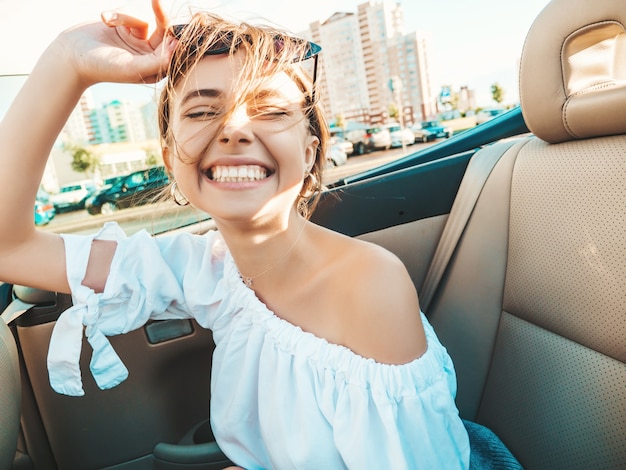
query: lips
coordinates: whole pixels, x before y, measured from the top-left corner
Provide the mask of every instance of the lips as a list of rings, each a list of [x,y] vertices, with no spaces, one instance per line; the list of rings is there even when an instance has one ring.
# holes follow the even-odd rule
[[[248,165],[226,166],[219,165],[210,168],[206,173],[209,179],[216,182],[251,182],[263,180],[268,176],[268,171],[266,168],[256,165]]]

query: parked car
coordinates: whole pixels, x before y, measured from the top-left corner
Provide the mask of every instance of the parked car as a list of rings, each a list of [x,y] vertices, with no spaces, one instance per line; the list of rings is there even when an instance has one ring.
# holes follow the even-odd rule
[[[356,156],[364,154],[368,151],[366,129],[365,125],[358,123],[350,123],[345,129],[335,128],[331,130],[331,139],[341,142],[347,142],[351,147],[350,152],[346,144],[346,154],[350,156]]]
[[[331,147],[336,145],[347,155],[353,154],[354,150],[354,146],[352,142],[342,137],[336,135],[332,135],[330,141]]]
[[[391,146],[391,135],[388,129],[382,127],[371,127],[366,129],[367,147],[369,151],[378,150],[388,150]]]
[[[329,165],[335,166],[339,166],[344,165],[347,161],[347,154],[339,144],[332,144],[327,158]]]
[[[118,180],[110,186],[103,189],[88,199],[84,205],[89,214],[109,214],[120,209],[146,204],[154,201],[158,196],[161,190],[169,183],[169,178],[164,166],[160,166],[134,172]]]
[[[126,177],[128,175],[116,175],[118,176],[114,176],[106,178],[102,181],[102,185],[101,189],[104,189],[112,186]]]
[[[506,109],[502,108],[487,108],[479,111],[476,115],[476,125],[481,124],[490,120],[506,111]]]
[[[54,206],[57,213],[83,209],[85,206],[85,201],[98,190],[97,185],[91,180],[85,180],[63,185],[60,189],[58,193],[52,195],[50,200]]]
[[[382,127],[376,127],[368,126],[362,123],[356,122],[350,122],[343,128],[335,128],[331,129],[331,136],[340,139],[346,140],[352,144],[352,152],[345,152],[349,155],[361,155],[376,150],[385,150],[391,148],[391,136],[388,130]]]
[[[426,131],[433,135],[435,139],[440,138],[448,138],[452,136],[454,132],[451,127],[443,124],[437,120],[431,120],[427,121],[423,121],[421,124],[421,128]]]
[[[414,136],[414,142],[418,142],[426,143],[435,140],[436,138],[435,134],[426,129],[424,129],[420,123],[412,125],[410,129]]]
[[[416,140],[414,133],[409,129],[398,124],[389,124],[386,129],[390,132],[391,140],[391,147],[395,148],[404,146],[413,145]]]
[[[35,225],[40,226],[46,225],[53,219],[56,214],[56,211],[53,204],[49,201],[40,200],[36,198],[34,206],[34,219]]]

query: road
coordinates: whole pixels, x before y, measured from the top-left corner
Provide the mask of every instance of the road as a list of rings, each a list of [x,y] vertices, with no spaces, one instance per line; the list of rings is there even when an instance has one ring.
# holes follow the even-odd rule
[[[425,144],[420,143],[406,148],[404,152],[402,148],[392,149],[385,151],[379,151],[359,156],[349,157],[346,164],[338,167],[329,167],[324,170],[324,183],[328,184],[381,165],[397,159],[403,156],[416,151],[433,143]]]
[[[117,221],[128,235],[144,229],[154,234],[207,220],[207,227],[211,224],[209,215],[191,207],[180,207],[171,202],[163,202],[155,204],[122,210],[111,215],[90,215],[84,210],[58,214],[43,230],[61,233],[89,234],[94,233],[107,221]],[[400,148],[374,152],[360,156],[349,157],[346,164],[338,167],[328,167],[324,173],[324,183],[328,184],[394,160],[432,144],[425,144],[419,143],[404,149]]]

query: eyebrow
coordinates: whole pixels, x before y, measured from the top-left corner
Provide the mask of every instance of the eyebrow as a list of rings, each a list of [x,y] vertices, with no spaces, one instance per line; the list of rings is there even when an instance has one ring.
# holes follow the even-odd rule
[[[254,103],[258,102],[262,102],[268,100],[272,100],[276,99],[279,100],[277,104],[281,106],[293,105],[297,105],[299,104],[297,100],[291,100],[282,94],[280,90],[272,89],[260,89],[256,94],[252,95],[250,100]]]
[[[183,105],[187,102],[192,99],[201,97],[216,98],[220,97],[222,95],[222,91],[217,89],[209,88],[211,89],[201,89],[193,90],[188,93],[184,97],[181,101],[181,105]]]
[[[281,98],[282,94],[277,90],[271,89],[261,89],[251,97],[254,99],[260,99],[277,98]]]
[[[193,90],[186,94],[181,101],[181,106],[193,99],[205,97],[208,98],[219,98],[223,96],[222,90],[213,88],[205,88]],[[251,96],[251,101],[254,102],[270,99],[279,98],[285,98],[279,90],[269,89],[263,89]],[[286,100],[285,100],[285,104],[296,104]]]

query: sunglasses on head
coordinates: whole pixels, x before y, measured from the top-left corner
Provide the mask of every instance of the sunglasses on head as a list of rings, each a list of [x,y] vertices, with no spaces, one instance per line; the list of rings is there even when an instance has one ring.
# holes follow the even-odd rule
[[[312,78],[313,88],[312,99],[314,96],[314,92],[317,75],[318,56],[322,49],[319,45],[301,38],[283,35],[275,35],[274,42],[275,52],[280,53],[284,47],[286,42],[292,42],[299,45],[304,45],[304,49],[303,53],[293,57],[292,62],[295,63],[307,60],[313,58],[314,60]],[[205,53],[205,55],[214,55],[227,54],[233,47],[233,39],[234,35],[231,31],[222,35]],[[181,38],[185,29],[187,28],[188,24],[172,25],[169,29],[169,34],[177,39]],[[238,43],[234,45],[235,50],[239,45],[241,39],[237,38]]]

